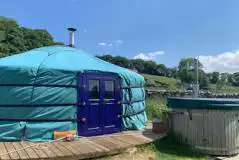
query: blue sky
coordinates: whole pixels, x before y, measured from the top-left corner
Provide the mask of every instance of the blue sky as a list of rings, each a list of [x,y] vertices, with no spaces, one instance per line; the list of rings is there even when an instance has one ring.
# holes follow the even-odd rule
[[[239,59],[239,0],[224,1],[212,0],[202,0],[198,1],[186,0],[175,1],[171,0],[91,0],[2,0],[0,7],[0,15],[10,17],[16,19],[21,25],[25,27],[47,29],[53,36],[56,40],[66,42],[68,41],[68,34],[66,30],[67,26],[73,26],[80,30],[76,33],[76,47],[84,50],[92,54],[99,54],[108,53],[114,55],[119,55],[131,58],[135,57],[154,60],[158,63],[162,63],[169,67],[176,66],[178,62],[182,57],[189,56],[201,56],[203,62],[209,69],[217,63],[214,70],[231,71],[230,66],[231,61],[235,56]],[[225,63],[225,53],[227,58],[231,57],[227,63],[229,63],[226,69],[218,61]],[[235,62],[234,68],[239,69],[239,60]]]

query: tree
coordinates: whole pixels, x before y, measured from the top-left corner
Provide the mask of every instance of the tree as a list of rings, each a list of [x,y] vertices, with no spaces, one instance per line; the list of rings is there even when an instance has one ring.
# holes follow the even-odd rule
[[[167,76],[168,75],[168,71],[167,67],[163,64],[158,64],[157,67],[157,71],[159,75],[163,76]]]
[[[219,78],[220,76],[218,83],[221,83],[219,84],[223,85],[228,83],[228,75],[230,74],[226,73],[220,73],[220,74]]]
[[[203,70],[199,70],[199,74],[198,72],[199,76],[199,84],[201,88],[207,88],[209,85],[209,79],[206,74]]]
[[[124,57],[118,56],[114,57],[110,55],[101,55],[103,56],[97,55],[97,57],[105,61],[112,63],[116,65],[118,65],[122,67],[131,69],[133,66],[132,62],[128,59]]]
[[[157,73],[157,64],[153,61],[144,61],[144,72],[142,73],[146,73],[156,75]]]
[[[197,82],[195,80],[195,72],[191,71],[189,71],[189,70],[185,68],[181,68],[179,71],[179,77],[182,82],[187,83],[192,83],[195,82],[193,83]]]
[[[233,85],[234,81],[233,83],[233,74],[228,74],[228,83],[229,85]]]
[[[8,56],[9,50],[9,48],[7,44],[1,43],[0,44],[0,57],[3,57]]]
[[[1,35],[0,40],[0,57],[7,56],[24,51],[30,50],[31,49],[40,47],[45,46],[56,45],[64,45],[63,43],[59,42],[54,42],[53,38],[52,37],[46,30],[38,29],[32,29],[21,27],[15,20],[8,18],[4,17],[0,17],[0,31]]]
[[[132,65],[133,63],[134,68],[138,70],[138,72],[145,73],[144,71],[145,71],[144,65],[145,61],[141,59],[133,59],[132,61],[131,59]]]
[[[217,84],[219,81],[220,73],[218,72],[214,72],[211,74],[210,81],[212,84]]]
[[[97,55],[96,57],[108,62],[113,62],[113,58],[115,58],[111,55]]]
[[[168,70],[169,74],[168,77],[177,78],[178,78],[178,68],[176,67],[172,67],[174,68],[168,68],[169,72]]]
[[[113,62],[113,64],[121,66],[125,68],[132,68],[133,66],[132,62],[128,59],[124,57],[119,56],[115,56],[117,57],[114,57]]]
[[[196,63],[197,59],[193,58],[184,58],[180,60],[178,67],[179,70],[184,69],[192,70],[196,68]],[[203,69],[201,68],[203,67],[201,63],[199,61],[198,65],[199,69]]]
[[[44,46],[49,46],[54,44],[54,42],[52,36],[45,30],[37,29],[35,30],[27,28],[22,28],[23,37],[24,41],[24,45],[25,45],[27,50],[33,49],[34,48],[38,48]]]
[[[232,74],[230,78],[230,80],[233,86],[239,86],[239,72],[236,72]]]
[[[183,58],[180,62],[178,67],[179,69],[179,77],[182,82],[187,83],[196,83],[196,61],[198,61],[194,58]],[[207,87],[208,85],[208,79],[204,71],[202,70],[203,66],[199,61],[198,63],[198,76],[199,84],[201,88],[203,87]]]

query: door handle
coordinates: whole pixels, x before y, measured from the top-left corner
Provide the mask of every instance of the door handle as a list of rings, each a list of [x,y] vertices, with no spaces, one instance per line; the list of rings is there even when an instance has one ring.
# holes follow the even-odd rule
[[[103,103],[105,104],[110,101],[108,100],[103,100]]]
[[[83,117],[85,118],[82,118],[78,119],[79,122],[86,123],[87,119],[88,118]]]

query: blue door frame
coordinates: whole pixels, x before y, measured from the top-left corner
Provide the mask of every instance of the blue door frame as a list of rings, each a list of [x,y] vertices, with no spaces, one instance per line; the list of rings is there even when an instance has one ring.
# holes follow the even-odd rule
[[[87,73],[82,73],[78,74],[78,103],[77,112],[78,134],[81,136],[92,136],[96,135],[107,134],[121,131],[122,124],[121,115],[122,109],[120,103],[121,100],[120,78],[117,74],[111,73],[100,73],[91,72]]]

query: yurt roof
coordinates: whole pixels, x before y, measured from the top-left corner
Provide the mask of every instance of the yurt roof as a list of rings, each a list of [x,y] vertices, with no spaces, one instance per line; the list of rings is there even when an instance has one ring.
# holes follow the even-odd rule
[[[135,77],[137,82],[144,82],[144,78],[140,75],[132,71],[115,65],[102,60],[98,58],[79,49],[63,46],[51,46],[47,47],[43,47],[35,49],[22,53],[13,55],[8,57],[0,58],[0,67],[19,68],[29,68],[54,69],[74,71],[82,71],[80,72],[89,71],[98,71],[118,73],[122,77],[130,77]]]

